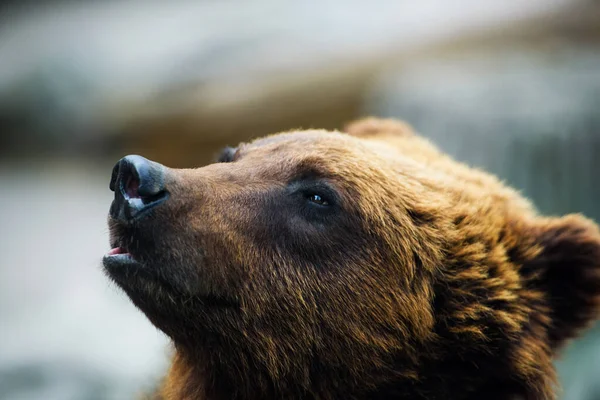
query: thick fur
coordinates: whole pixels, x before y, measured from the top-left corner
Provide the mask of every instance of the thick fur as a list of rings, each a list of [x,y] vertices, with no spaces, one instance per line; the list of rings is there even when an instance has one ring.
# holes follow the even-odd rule
[[[126,227],[110,220],[112,245],[125,244],[144,268],[108,272],[152,322],[172,338],[177,355],[157,397],[164,399],[246,399],[291,398],[348,399],[371,398],[423,399],[555,399],[556,383],[552,359],[561,345],[598,317],[600,306],[600,232],[594,223],[577,214],[559,218],[541,217],[527,200],[492,176],[454,161],[403,124],[392,120],[365,119],[351,124],[343,132],[301,131],[273,135],[227,150],[218,163],[194,170],[169,170],[166,186],[171,198],[144,219]],[[301,194],[314,190],[324,190],[333,204],[314,210]]]

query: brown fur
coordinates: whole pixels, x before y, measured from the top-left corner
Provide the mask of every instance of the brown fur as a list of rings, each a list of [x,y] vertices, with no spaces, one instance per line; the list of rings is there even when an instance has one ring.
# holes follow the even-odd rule
[[[401,123],[390,120],[364,119],[348,126],[345,133],[318,131],[287,132],[257,140],[227,152],[227,161],[192,170],[170,170],[166,186],[171,198],[147,219],[130,228],[110,221],[112,242],[127,242],[131,253],[145,264],[146,272],[111,272],[111,276],[155,325],[172,338],[177,353],[159,395],[162,399],[365,398],[431,399],[553,399],[556,385],[552,359],[561,345],[598,316],[600,305],[600,232],[594,223],[577,214],[560,218],[540,217],[530,203],[492,176],[456,162]],[[297,184],[325,182],[335,193],[335,205],[324,211],[305,210],[294,193]]]

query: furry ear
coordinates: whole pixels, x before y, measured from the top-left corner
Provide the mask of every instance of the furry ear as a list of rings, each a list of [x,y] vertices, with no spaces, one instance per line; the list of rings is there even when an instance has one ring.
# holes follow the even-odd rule
[[[362,137],[370,137],[380,135],[411,136],[413,135],[413,130],[408,124],[394,119],[383,119],[371,117],[367,118],[361,119],[348,123],[343,131],[353,136]]]
[[[552,348],[557,349],[567,340],[574,337],[584,328],[600,316],[600,231],[595,223],[579,215],[569,215],[564,217],[544,219],[536,229],[535,237],[541,251],[534,259],[523,266],[523,274],[531,277],[546,295],[551,314],[551,324],[548,335]]]

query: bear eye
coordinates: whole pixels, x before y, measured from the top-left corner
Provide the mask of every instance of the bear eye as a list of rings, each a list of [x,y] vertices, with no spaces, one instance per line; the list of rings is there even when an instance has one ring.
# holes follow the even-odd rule
[[[327,199],[322,196],[318,194],[310,194],[308,197],[308,201],[315,204],[322,206],[328,206],[331,204],[330,203]]]
[[[340,205],[340,198],[337,193],[327,182],[311,180],[302,180],[289,183],[289,189],[291,193],[298,202],[299,208],[305,215],[309,219],[322,217],[327,215],[331,215],[338,210],[338,205]]]
[[[216,162],[221,163],[226,163],[235,161],[235,158],[237,154],[237,149],[229,146],[226,146],[221,152],[216,161]]]

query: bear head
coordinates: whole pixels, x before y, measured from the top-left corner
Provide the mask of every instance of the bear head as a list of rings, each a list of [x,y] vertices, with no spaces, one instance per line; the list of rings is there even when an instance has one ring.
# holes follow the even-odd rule
[[[224,150],[216,163],[196,169],[171,169],[137,156],[128,156],[116,164],[110,186],[116,192],[109,216],[111,251],[104,259],[105,270],[154,325],[171,337],[177,354],[161,392],[164,398],[293,398],[554,399],[555,380],[552,359],[560,347],[598,316],[600,305],[600,233],[596,224],[581,216],[541,217],[529,202],[491,175],[454,161],[399,121],[367,119],[350,124],[343,133],[314,130],[280,133]]]

